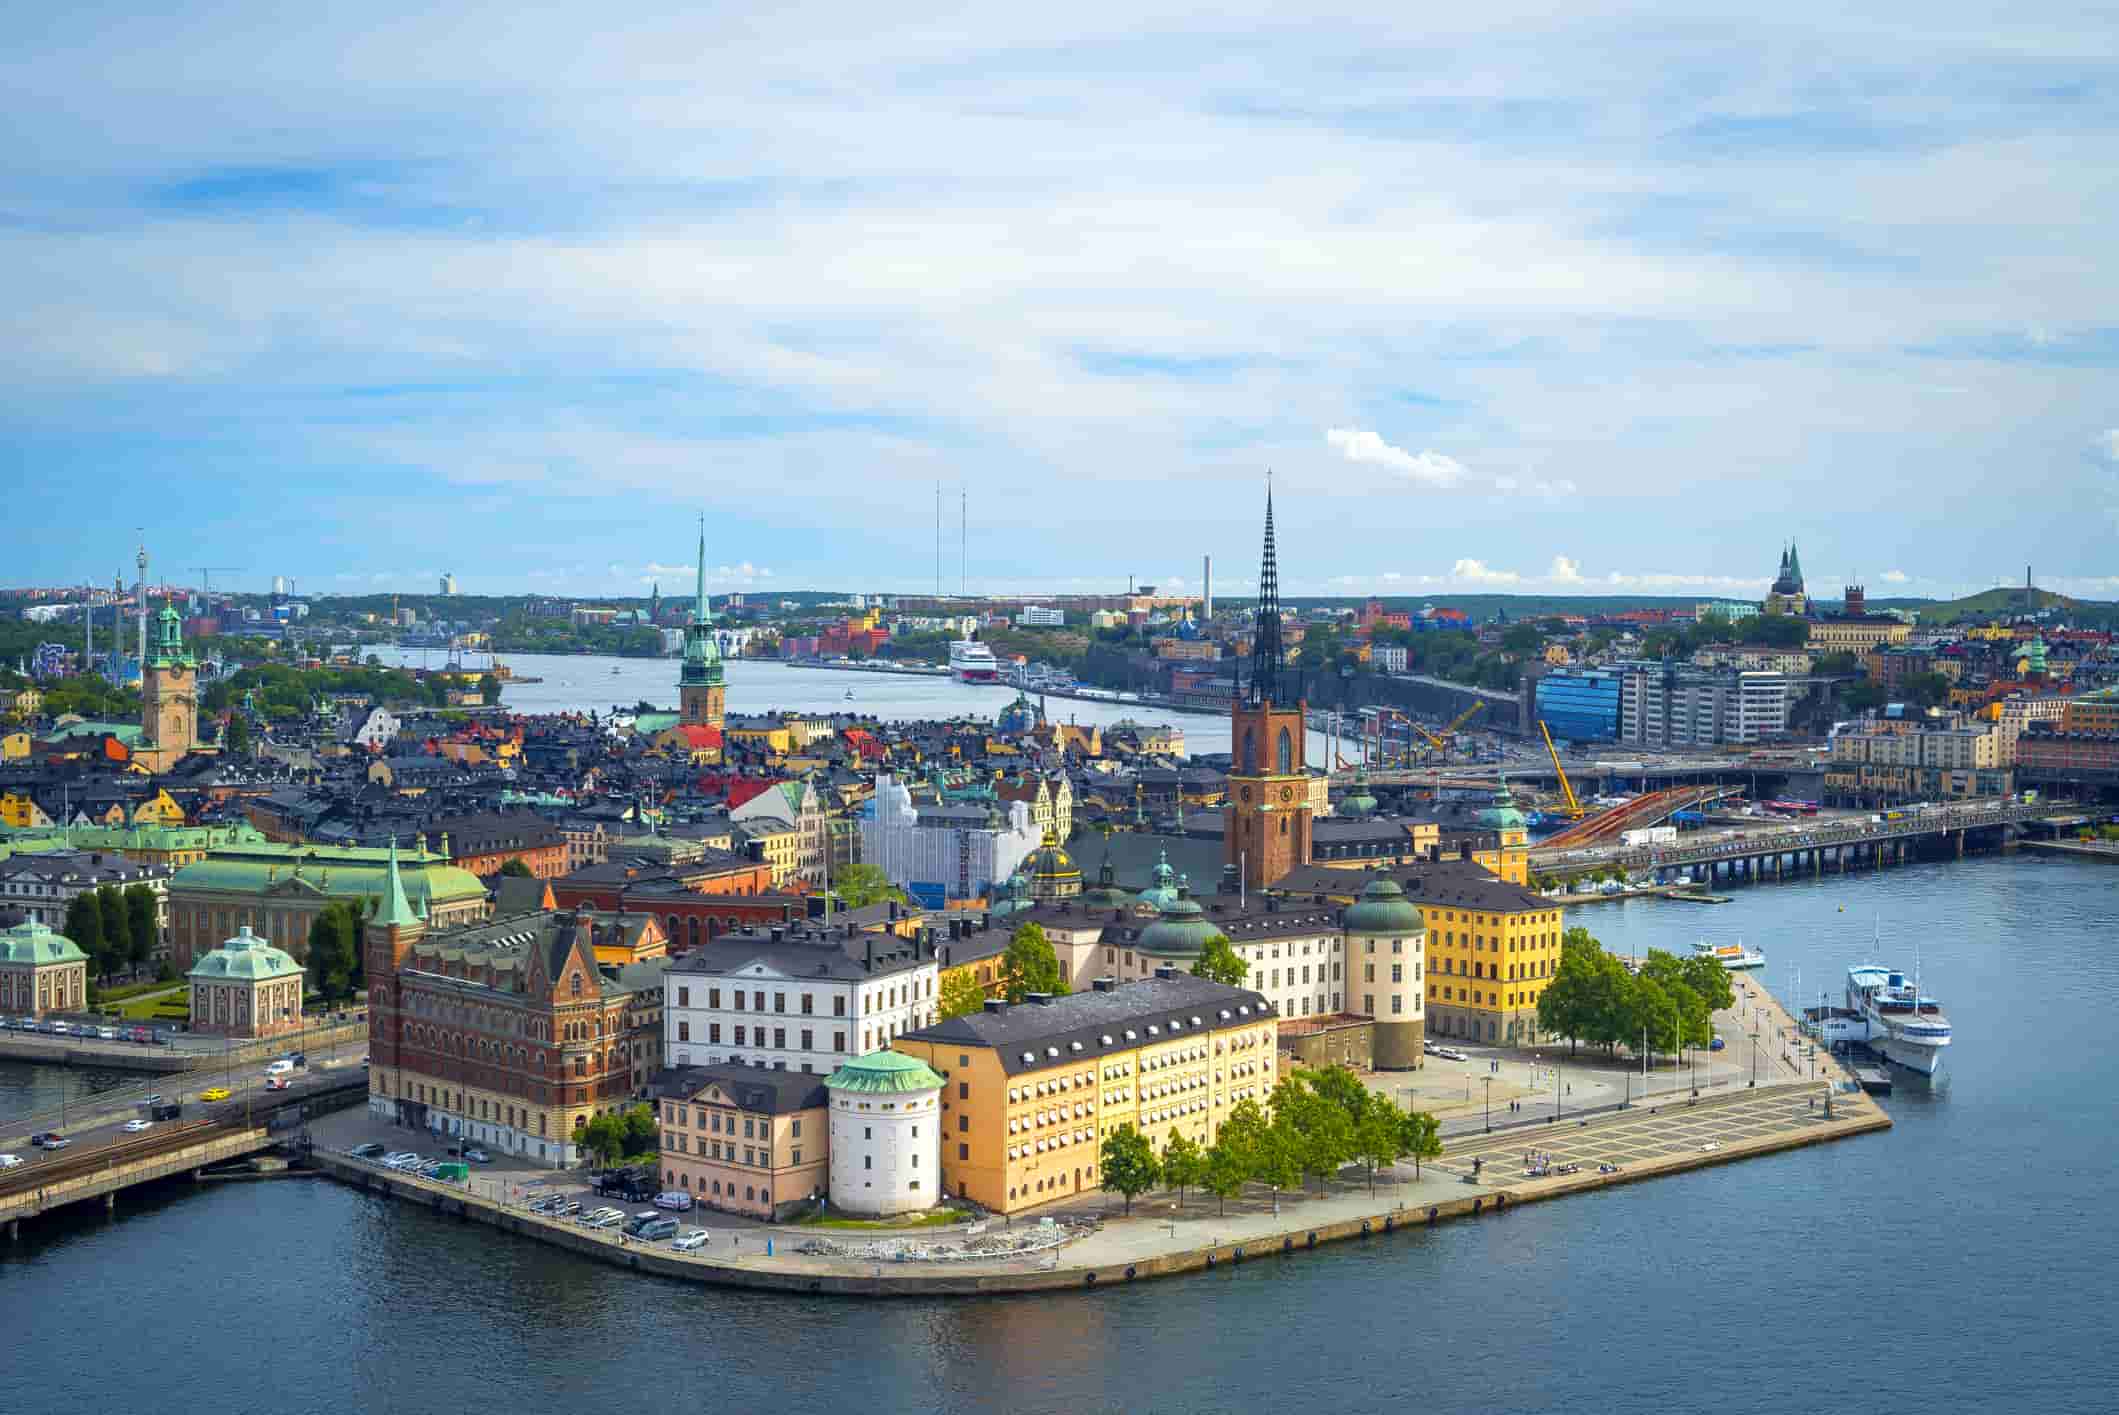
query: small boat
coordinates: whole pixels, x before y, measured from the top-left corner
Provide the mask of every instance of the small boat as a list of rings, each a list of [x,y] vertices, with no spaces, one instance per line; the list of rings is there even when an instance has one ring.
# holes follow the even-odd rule
[[[848,689],[844,695],[845,700],[854,700],[856,696],[854,690]]]
[[[1695,954],[1714,958],[1730,971],[1741,971],[1765,966],[1767,961],[1763,953],[1754,949],[1749,949],[1740,943],[1735,944],[1717,945],[1702,941],[1694,945]]]
[[[621,672],[621,668],[615,665],[611,668],[610,672],[612,676],[618,676]]]

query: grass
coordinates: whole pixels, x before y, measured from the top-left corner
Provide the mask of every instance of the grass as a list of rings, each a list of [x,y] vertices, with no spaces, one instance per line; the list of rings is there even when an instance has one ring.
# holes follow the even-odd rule
[[[970,1221],[969,1212],[956,1209],[941,1209],[919,1215],[880,1220],[845,1217],[829,1213],[805,1215],[792,1221],[795,1225],[847,1230],[887,1230],[913,1228],[944,1227]]]

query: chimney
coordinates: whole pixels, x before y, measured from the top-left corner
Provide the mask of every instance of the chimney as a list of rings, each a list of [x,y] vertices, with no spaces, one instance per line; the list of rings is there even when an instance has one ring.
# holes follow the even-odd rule
[[[1040,992],[1033,992],[1025,994],[1025,1001],[1038,1006],[1049,1006],[1053,998],[1052,994]]]
[[[770,929],[770,940],[775,943],[785,942],[786,930],[784,926],[776,925]]]
[[[1005,999],[997,998],[987,998],[983,1005],[985,1013],[989,1015],[1005,1015],[1010,1005]]]
[[[897,920],[900,916],[900,903],[894,899],[889,902],[888,918],[893,921]]]
[[[872,971],[874,964],[874,935],[865,935],[864,940],[864,952],[865,958],[864,965],[868,971]]]
[[[958,918],[951,918],[949,922],[949,936],[952,941],[959,941],[963,936],[963,921]]]
[[[793,918],[793,905],[790,903],[783,903],[781,907],[782,924],[786,924],[791,923]]]
[[[1108,976],[1095,978],[1092,983],[1093,990],[1097,992],[1111,992],[1116,990],[1116,981]]]

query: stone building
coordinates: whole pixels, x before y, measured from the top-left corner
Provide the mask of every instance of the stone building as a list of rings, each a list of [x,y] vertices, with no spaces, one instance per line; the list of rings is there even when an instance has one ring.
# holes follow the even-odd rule
[[[285,951],[254,935],[247,924],[235,935],[199,958],[187,973],[191,1031],[247,1040],[301,1031],[304,969]]]
[[[830,1197],[833,1208],[845,1213],[879,1218],[929,1209],[942,1197],[940,1154],[942,1119],[938,1103],[944,1080],[927,1063],[903,1052],[884,1050],[851,1060],[836,1070],[825,1083],[829,1095],[831,1134]]]
[[[0,932],[0,1011],[11,1015],[39,1017],[52,1012],[79,1012],[86,1008],[87,957],[78,946],[43,923],[23,919],[12,909],[4,917],[12,922]]]
[[[666,1189],[687,1193],[702,1207],[775,1221],[794,1216],[824,1193],[830,1149],[825,1081],[815,1074],[761,1069],[736,1063],[673,1068],[658,1075],[654,1086],[661,1129],[662,1183]]]

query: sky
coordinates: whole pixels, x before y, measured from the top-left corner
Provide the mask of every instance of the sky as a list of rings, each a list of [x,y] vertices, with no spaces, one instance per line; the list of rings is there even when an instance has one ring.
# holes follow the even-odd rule
[[[712,589],[932,590],[940,486],[943,587],[1011,593],[1196,586],[1207,554],[1222,592],[1254,586],[1265,480],[1273,478],[1285,592],[1439,597],[1465,590],[1760,596],[1792,538],[1815,593],[1950,595],[2017,581],[2119,599],[2119,33],[2106,6],[2039,3],[1344,6],[1329,4],[934,6],[109,5],[25,9],[0,55],[0,442],[14,583],[109,582],[145,534],[159,579],[257,589],[284,573],[305,593],[428,590],[448,570],[468,593],[636,594],[688,585],[702,509]]]

